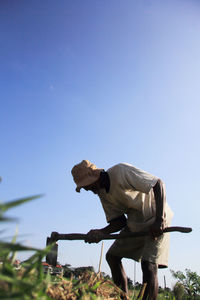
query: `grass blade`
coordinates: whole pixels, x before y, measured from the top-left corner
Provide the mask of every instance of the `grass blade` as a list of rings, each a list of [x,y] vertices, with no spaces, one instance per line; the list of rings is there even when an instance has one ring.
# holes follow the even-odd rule
[[[22,204],[39,198],[43,196],[44,195],[35,195],[37,196],[32,196],[18,199],[11,201],[8,202],[4,204],[0,204],[0,212],[1,214],[8,210],[9,209],[17,206]]]
[[[9,249],[9,251],[39,251],[41,250],[36,248],[20,245],[22,244],[15,243],[17,244],[2,242],[0,242],[0,251],[2,251],[6,249]]]

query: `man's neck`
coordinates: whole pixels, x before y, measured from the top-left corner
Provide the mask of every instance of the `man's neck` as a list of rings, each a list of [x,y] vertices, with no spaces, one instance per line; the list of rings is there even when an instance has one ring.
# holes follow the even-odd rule
[[[103,170],[100,174],[100,184],[101,188],[105,188],[106,192],[108,193],[110,189],[110,179],[108,173],[104,171]]]

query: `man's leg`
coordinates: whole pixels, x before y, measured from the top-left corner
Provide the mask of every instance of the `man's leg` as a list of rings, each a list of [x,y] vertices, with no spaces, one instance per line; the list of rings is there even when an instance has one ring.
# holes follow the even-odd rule
[[[147,283],[144,295],[142,299],[143,300],[147,300],[145,299],[152,300],[156,300],[158,293],[158,281],[157,274],[158,266],[154,263],[153,263],[146,261],[142,261],[141,263],[143,274],[143,283]]]
[[[107,253],[106,255],[106,259],[110,267],[112,275],[113,280],[115,284],[119,287],[126,293],[128,293],[128,291],[127,278],[121,261],[122,259],[121,257],[115,256],[111,254]]]

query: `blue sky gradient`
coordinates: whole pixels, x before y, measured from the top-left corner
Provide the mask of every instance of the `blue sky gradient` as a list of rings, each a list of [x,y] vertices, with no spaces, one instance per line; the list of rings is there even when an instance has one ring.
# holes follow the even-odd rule
[[[71,174],[71,167],[83,159],[88,159],[100,167],[106,169],[119,162],[128,162],[157,176],[165,181],[168,201],[175,213],[173,225],[188,226],[193,228],[193,233],[187,235],[171,234],[171,247],[169,268],[160,272],[160,285],[163,285],[163,275],[167,277],[167,283],[170,288],[173,281],[169,269],[183,270],[187,267],[200,274],[200,269],[196,262],[199,251],[199,213],[200,205],[198,199],[200,141],[199,140],[200,84],[200,1],[189,0],[147,1],[98,0],[22,1],[1,0],[0,5],[0,59],[1,63],[0,76],[0,103],[1,153],[0,157],[1,175],[3,179],[1,185],[1,201],[38,194],[45,194],[41,199],[13,210],[13,215],[19,217],[19,234],[26,237],[18,238],[26,244],[41,248],[45,246],[46,238],[53,230],[64,233],[81,232],[85,233],[92,228],[100,228],[106,225],[105,217],[98,198],[89,192],[76,193]],[[97,269],[100,252],[100,245],[88,245],[81,242],[59,242],[59,259],[61,263],[68,263],[74,266],[92,265]],[[133,262],[125,260],[125,266],[129,277],[133,278]],[[104,259],[101,270],[110,273]],[[9,228],[7,235],[13,235],[15,224]],[[138,264],[137,281],[141,281],[141,275]],[[105,242],[105,252],[111,242]]]

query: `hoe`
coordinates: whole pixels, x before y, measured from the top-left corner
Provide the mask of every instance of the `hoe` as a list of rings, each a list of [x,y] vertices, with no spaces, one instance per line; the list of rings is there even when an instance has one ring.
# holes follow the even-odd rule
[[[46,262],[51,265],[55,266],[57,265],[58,245],[56,242],[59,240],[85,240],[87,234],[74,233],[70,234],[61,234],[57,232],[52,232],[50,237],[47,237],[47,243],[46,241],[47,246],[52,245],[51,249],[48,253],[46,257]],[[103,240],[120,239],[134,237],[138,237],[145,236],[149,235],[149,232],[133,232],[129,233],[117,234],[112,234],[104,235],[102,239]],[[175,232],[188,233],[192,231],[192,228],[175,226],[176,227],[168,227],[163,230],[163,233],[171,232]]]

